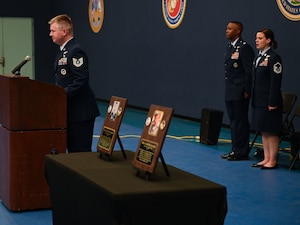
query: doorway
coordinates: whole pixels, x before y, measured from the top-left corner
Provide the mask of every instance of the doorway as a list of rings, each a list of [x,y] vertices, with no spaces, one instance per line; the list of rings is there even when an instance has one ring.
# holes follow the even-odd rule
[[[12,74],[12,70],[24,60],[27,55],[32,59],[26,63],[20,70],[21,75],[30,77],[30,79],[35,79],[34,66],[34,45],[33,26],[34,28],[33,18],[24,18],[4,17],[0,17],[0,74]]]

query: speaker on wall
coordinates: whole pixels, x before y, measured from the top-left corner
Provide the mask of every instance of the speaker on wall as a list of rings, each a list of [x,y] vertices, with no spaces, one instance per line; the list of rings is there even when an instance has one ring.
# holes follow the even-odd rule
[[[211,145],[213,145],[217,144],[221,128],[223,116],[223,112],[218,110],[205,108],[206,109],[202,109],[201,121],[200,138],[200,143]]]

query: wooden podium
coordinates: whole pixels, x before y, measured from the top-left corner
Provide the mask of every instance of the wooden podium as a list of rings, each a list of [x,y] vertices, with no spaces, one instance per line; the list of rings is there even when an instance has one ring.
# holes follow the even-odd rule
[[[0,179],[0,197],[4,205],[9,209],[14,211],[18,211],[47,208],[51,208],[50,193],[49,188],[44,175],[45,155],[50,154],[53,149],[59,153],[65,153],[66,147],[66,94],[63,88],[53,85],[29,79],[29,77],[12,75],[0,75]]]

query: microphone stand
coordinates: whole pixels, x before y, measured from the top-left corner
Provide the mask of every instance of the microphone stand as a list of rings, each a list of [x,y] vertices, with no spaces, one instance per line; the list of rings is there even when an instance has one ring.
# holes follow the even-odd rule
[[[18,70],[14,72],[14,75],[19,76],[21,75],[20,70]]]

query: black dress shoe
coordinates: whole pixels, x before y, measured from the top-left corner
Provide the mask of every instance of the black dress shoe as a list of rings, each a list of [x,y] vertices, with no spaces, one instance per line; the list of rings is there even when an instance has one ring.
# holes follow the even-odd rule
[[[226,158],[230,161],[236,161],[245,160],[249,160],[249,157],[247,156],[235,154],[229,156]]]
[[[234,155],[234,152],[233,151],[222,155],[221,154],[221,158],[226,159],[231,155]]]
[[[252,167],[259,168],[263,167],[263,165],[259,164],[252,164]]]
[[[262,166],[261,169],[266,169],[264,170],[269,169],[277,169],[278,167],[277,163],[276,165],[275,165],[272,167],[270,167]]]

